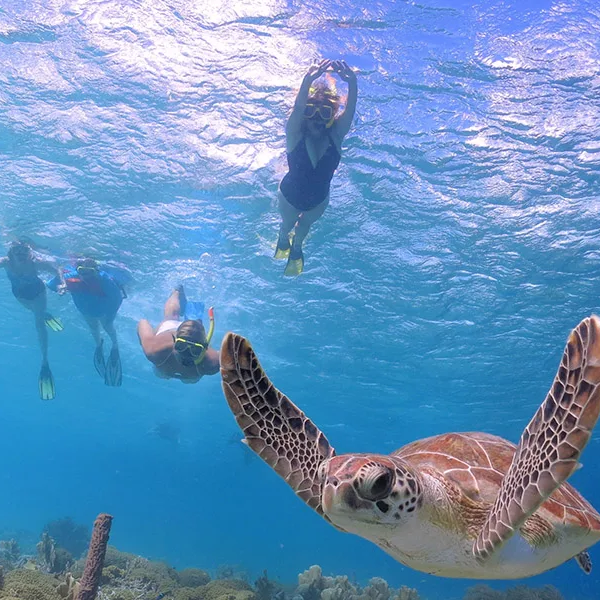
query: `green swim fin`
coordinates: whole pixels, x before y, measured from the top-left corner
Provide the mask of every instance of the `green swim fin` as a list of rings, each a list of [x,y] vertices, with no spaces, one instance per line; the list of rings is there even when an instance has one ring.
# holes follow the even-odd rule
[[[105,377],[106,366],[105,361],[103,350],[103,340],[101,340],[100,345],[96,347],[94,354],[93,363],[94,361],[94,366],[96,370],[102,379],[106,378]]]
[[[292,247],[284,273],[285,276],[297,276],[303,272],[304,262],[303,253],[301,248],[297,249]]]
[[[48,364],[44,363],[41,368],[39,378],[39,388],[40,398],[43,400],[51,400],[55,398],[55,387],[53,377]]]
[[[60,319],[51,315],[50,313],[45,313],[44,318],[46,325],[53,331],[63,331],[64,327]]]
[[[122,385],[122,367],[118,348],[114,347],[111,350],[108,361],[106,365],[105,376],[105,384],[108,386],[112,386],[117,387]]]
[[[293,240],[293,234],[289,233],[283,240],[281,234],[279,236],[275,253],[274,258],[278,260],[281,259],[285,259],[289,257],[292,242]]]

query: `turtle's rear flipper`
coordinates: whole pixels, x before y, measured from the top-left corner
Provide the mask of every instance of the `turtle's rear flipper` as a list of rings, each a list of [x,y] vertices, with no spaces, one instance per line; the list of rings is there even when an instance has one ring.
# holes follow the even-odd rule
[[[476,556],[483,559],[501,547],[512,535],[577,468],[580,455],[589,440],[600,413],[600,319],[595,315],[583,320],[570,334],[553,384],[546,398],[522,434],[510,467],[504,478],[496,500],[474,545],[473,551]]]
[[[585,573],[589,575],[592,570],[592,562],[589,553],[586,551],[584,551],[575,556],[576,561],[580,567]]]
[[[227,333],[222,342],[220,360],[224,394],[238,424],[244,433],[247,445],[275,470],[294,490],[296,494],[317,512],[323,514],[321,503],[321,484],[319,476],[319,468],[323,461],[334,456],[335,452],[324,435],[287,397],[274,387],[261,367],[253,349],[245,338],[233,333]]]

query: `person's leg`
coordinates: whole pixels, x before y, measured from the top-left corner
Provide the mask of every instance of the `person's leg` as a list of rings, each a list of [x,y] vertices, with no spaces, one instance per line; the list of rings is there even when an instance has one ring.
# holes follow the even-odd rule
[[[105,330],[111,339],[112,345],[105,373],[105,384],[111,386],[120,386],[122,383],[122,369],[117,342],[116,331],[114,327],[114,320],[116,313],[102,319],[102,324]]]
[[[113,348],[117,348],[117,340],[116,331],[114,325],[114,321],[115,315],[110,315],[112,316],[104,317],[101,321],[102,325],[104,329],[110,338],[112,343]]]
[[[181,306],[186,304],[185,293],[181,285],[174,289],[164,305],[164,320],[180,320]]]
[[[99,375],[103,378],[105,377],[105,362],[103,348],[103,342],[100,329],[100,318],[88,316],[82,313],[94,340],[95,344],[93,359],[94,366]]]
[[[42,356],[42,361],[40,373],[38,381],[39,386],[40,396],[43,400],[52,400],[55,396],[55,389],[53,377],[48,364],[48,337],[46,325],[46,294],[44,290],[32,299],[17,298],[22,305],[33,312],[34,315],[39,344]]]
[[[289,247],[289,235],[296,224],[301,214],[300,211],[290,204],[285,198],[281,191],[278,191],[278,205],[282,221],[280,227],[279,234],[278,247],[283,250]]]
[[[48,337],[45,319],[47,305],[46,300],[46,295],[45,290],[32,299],[23,299],[19,298],[19,302],[25,307],[33,312],[34,316],[40,349],[42,356],[42,363],[47,365],[48,359]]]
[[[294,238],[293,241],[293,248],[300,250],[303,242],[311,227],[324,213],[329,203],[329,195],[324,201],[311,210],[306,211],[301,214],[296,225]]]
[[[83,316],[88,326],[95,343],[96,347],[100,346],[102,342],[100,328],[100,320],[96,317],[92,317],[84,315]]]

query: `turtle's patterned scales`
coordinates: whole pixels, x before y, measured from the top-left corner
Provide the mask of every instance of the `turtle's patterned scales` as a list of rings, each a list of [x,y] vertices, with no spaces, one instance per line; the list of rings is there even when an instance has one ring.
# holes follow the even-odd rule
[[[509,469],[502,483],[501,488],[484,526],[474,545],[474,554],[484,559],[501,546],[544,502],[577,468],[579,456],[588,442],[600,413],[600,320],[595,315],[582,321],[569,337],[555,380],[546,398],[523,433]]]
[[[274,387],[268,379],[248,342],[239,335],[228,333],[223,342],[221,352],[221,371],[225,396],[238,424],[244,433],[248,445],[284,479],[306,503],[322,515],[321,499],[321,482],[319,478],[319,467],[325,460],[334,456],[335,452],[326,438],[308,418],[283,394]]]

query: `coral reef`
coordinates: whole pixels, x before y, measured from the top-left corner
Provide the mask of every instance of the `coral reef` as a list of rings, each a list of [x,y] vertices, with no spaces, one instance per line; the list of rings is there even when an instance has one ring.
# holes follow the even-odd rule
[[[188,568],[178,571],[163,562],[150,560],[133,554],[122,552],[113,547],[106,547],[104,564],[99,581],[97,600],[421,600],[418,591],[410,587],[391,588],[383,578],[375,577],[363,586],[345,576],[324,576],[320,566],[315,565],[299,574],[296,586],[284,586],[279,582],[269,578],[266,569],[253,585],[238,576],[244,573],[237,568],[223,572],[230,577],[211,579],[207,572],[196,568]],[[4,571],[4,587],[0,586],[0,600],[82,600],[77,576],[82,572],[82,560],[73,565],[77,572],[67,573],[59,579],[41,570],[43,559],[41,555],[36,563],[28,560],[27,567]],[[487,585],[477,585],[468,589],[463,600],[564,600],[559,591],[551,586],[535,588],[519,585],[503,591],[497,591]]]
[[[49,573],[54,572],[54,568],[56,557],[56,547],[53,538],[46,532],[42,533],[41,538],[36,547],[38,555],[38,563],[41,569]]]
[[[79,592],[80,586],[79,582],[75,580],[71,573],[67,573],[64,581],[58,585],[56,590],[62,599],[66,600],[76,600]]]
[[[219,580],[230,579],[240,579],[245,581],[249,581],[249,575],[245,569],[238,565],[233,565],[228,564],[224,565],[219,565],[217,568],[216,573],[214,578]]]
[[[16,569],[6,574],[5,578],[4,587],[0,592],[0,599],[5,600],[9,598],[17,598],[20,600],[61,600],[56,588],[59,582],[51,575],[37,571],[26,569]]]
[[[415,590],[404,586],[397,590],[392,590],[384,579],[376,577],[371,579],[366,587],[362,587],[350,582],[347,576],[341,576],[333,577],[323,576],[321,566],[314,565],[298,576],[298,584],[292,600],[419,600],[419,593]]]
[[[73,557],[68,551],[61,547],[55,545],[55,540],[45,531],[36,547],[38,555],[38,565],[44,572],[56,574],[63,573],[73,564]]]
[[[7,568],[15,568],[19,561],[21,556],[21,551],[18,542],[14,539],[0,541],[0,565]]]
[[[501,591],[495,590],[484,584],[479,584],[468,589],[463,600],[564,600],[563,596],[555,587],[548,585],[541,588],[532,588],[527,586],[521,585],[510,588],[505,591]]]
[[[54,541],[56,546],[64,549],[75,558],[79,558],[86,552],[90,539],[90,535],[88,527],[75,523],[69,516],[51,521],[45,525],[43,532],[48,534]]]
[[[203,587],[203,600],[255,600],[256,597],[251,587],[246,581],[238,579],[224,579],[220,580],[215,580],[211,581]]]
[[[256,580],[254,585],[256,592],[257,600],[271,600],[283,592],[282,586],[273,580],[268,578],[267,570],[264,570],[262,575]]]
[[[195,568],[187,568],[178,572],[178,576],[179,582],[182,587],[189,587],[193,588],[203,586],[210,582],[211,578],[207,572],[203,570]]]

